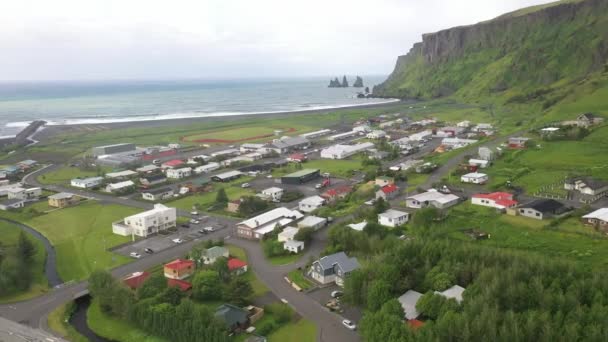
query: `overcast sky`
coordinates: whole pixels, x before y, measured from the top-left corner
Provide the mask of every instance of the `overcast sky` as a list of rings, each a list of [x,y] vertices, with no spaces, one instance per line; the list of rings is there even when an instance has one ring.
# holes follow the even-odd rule
[[[421,40],[421,34],[459,25],[473,24],[525,6],[550,2],[545,0],[234,0],[1,0],[0,5],[0,80],[115,79],[153,79],[319,76],[349,74],[387,74],[392,70],[396,57],[407,52],[413,43]]]

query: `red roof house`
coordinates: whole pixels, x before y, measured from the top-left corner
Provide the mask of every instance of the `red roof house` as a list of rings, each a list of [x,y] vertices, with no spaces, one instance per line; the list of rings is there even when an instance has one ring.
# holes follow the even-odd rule
[[[235,258],[230,258],[228,261],[228,268],[230,272],[233,272],[237,274],[241,274],[246,272],[248,267],[247,263],[239,259]]]
[[[190,260],[181,259],[177,259],[173,261],[164,265],[164,274],[166,278],[173,279],[183,279],[189,277],[194,272],[195,268],[194,261]]]
[[[190,291],[188,290],[192,289],[192,284],[186,281],[178,279],[168,279],[167,284],[168,287],[177,287],[183,292]]]
[[[472,196],[471,199],[472,204],[479,205],[496,208],[497,209],[503,209],[510,208],[514,207],[518,205],[517,201],[513,199],[513,195],[509,193],[503,192],[493,192],[495,193],[483,194],[477,194]]]
[[[382,198],[385,200],[391,199],[398,195],[399,191],[399,187],[397,186],[393,183],[382,187],[381,189],[376,192],[376,199]]]
[[[347,185],[343,185],[332,189],[330,189],[321,194],[320,197],[324,198],[325,199],[329,202],[346,197],[352,190],[353,189],[351,186]]]
[[[130,288],[134,290],[142,286],[145,281],[150,277],[150,273],[143,271],[145,272],[135,272],[131,274],[123,279],[123,283],[129,287]]]
[[[412,329],[416,330],[424,326],[424,322],[421,321],[416,319],[411,319],[413,320],[408,320],[407,323]]]
[[[307,159],[306,155],[300,153],[296,153],[291,155],[287,158],[289,161],[298,162],[303,162],[307,160]]]
[[[175,159],[163,163],[161,166],[164,168],[174,168],[184,164],[183,160]]]

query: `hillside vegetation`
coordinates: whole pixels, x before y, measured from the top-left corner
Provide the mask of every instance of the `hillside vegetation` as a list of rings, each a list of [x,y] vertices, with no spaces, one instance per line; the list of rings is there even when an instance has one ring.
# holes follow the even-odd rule
[[[423,35],[423,41],[414,45],[408,54],[399,57],[395,69],[386,81],[373,89],[376,96],[406,98],[431,99],[451,96],[456,99],[471,103],[524,104],[537,103],[538,109],[550,112],[557,103],[575,102],[571,95],[576,92],[576,99],[593,95],[598,90],[605,94],[608,87],[608,2],[604,0],[568,0],[550,4],[532,7],[506,14],[492,20],[469,26],[458,27]],[[605,104],[600,110],[606,110]]]

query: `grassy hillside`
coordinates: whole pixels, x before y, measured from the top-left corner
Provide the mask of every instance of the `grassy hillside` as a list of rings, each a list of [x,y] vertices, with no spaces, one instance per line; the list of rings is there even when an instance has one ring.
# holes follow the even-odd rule
[[[470,26],[454,28],[423,36],[423,42],[415,45],[407,55],[399,57],[395,70],[384,83],[373,89],[378,96],[427,99],[451,96],[469,103],[529,104],[536,103],[541,111],[548,111],[557,104],[566,100],[571,94],[581,88],[585,96],[608,86],[608,2],[601,0],[567,0],[556,3],[528,8],[504,15],[493,20]],[[603,100],[601,106],[603,111],[607,100]]]

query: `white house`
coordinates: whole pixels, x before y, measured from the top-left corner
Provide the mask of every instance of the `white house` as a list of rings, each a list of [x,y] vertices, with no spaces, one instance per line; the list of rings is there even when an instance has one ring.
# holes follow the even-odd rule
[[[471,126],[471,122],[467,120],[463,120],[465,121],[462,121],[458,123],[457,122],[457,127],[465,128],[469,128]]]
[[[183,167],[185,168],[171,169],[167,169],[166,174],[167,178],[178,179],[189,177],[192,175],[192,168],[188,167]]]
[[[208,173],[219,169],[220,168],[220,164],[216,162],[210,162],[210,163],[200,166],[197,167],[192,171],[196,174]]]
[[[174,192],[172,188],[166,187],[167,188],[152,189],[142,192],[142,198],[149,201],[159,201],[164,200],[170,198],[174,195]]]
[[[265,147],[265,145],[264,144],[254,143],[245,143],[240,146],[240,151],[243,153],[255,152]]]
[[[404,212],[392,209],[390,209],[382,213],[378,214],[378,223],[384,226],[392,227],[396,227],[404,224],[408,222],[409,218],[409,213]]]
[[[492,125],[487,123],[480,123],[473,127],[472,131],[477,132],[484,132],[491,131],[494,129]]]
[[[262,192],[262,196],[267,199],[273,202],[279,202],[284,194],[284,190],[282,188],[276,187],[272,187],[270,188],[264,189]]]
[[[8,199],[15,199],[27,201],[35,201],[41,196],[42,192],[42,188],[24,188],[18,187],[20,188],[13,188],[8,190]]]
[[[295,239],[295,235],[299,232],[299,228],[293,227],[286,227],[278,234],[277,239],[279,242],[283,242]]]
[[[367,225],[367,221],[363,220],[365,221],[363,221],[359,223],[353,223],[348,225],[348,227],[354,230],[359,231],[363,231]]]
[[[488,160],[478,159],[470,159],[469,161],[469,165],[472,166],[476,166],[480,168],[487,168],[489,164],[489,162]]]
[[[381,130],[374,130],[366,135],[367,138],[370,139],[381,139],[387,136],[386,132],[385,132]]]
[[[284,207],[279,207],[241,222],[237,224],[237,236],[248,239],[259,239],[268,233],[272,232],[277,227],[285,227],[290,224],[291,224],[304,217],[302,213],[296,210],[291,210]]]
[[[198,155],[196,156],[188,157],[187,164],[192,165],[198,164],[200,160],[205,161],[205,162],[211,159],[211,157],[207,155]]]
[[[315,230],[315,231],[323,227],[327,224],[327,220],[326,218],[314,216],[310,215],[311,216],[306,216],[299,222],[298,223],[298,227],[301,228],[311,228]]]
[[[356,136],[360,133],[359,132],[352,130],[354,131],[350,131],[333,135],[328,137],[328,140],[333,141],[345,139],[351,137]]]
[[[88,177],[90,178],[86,178],[80,179],[81,178],[72,179],[70,183],[73,187],[88,189],[91,188],[98,186],[103,183],[103,177]]]
[[[325,203],[325,199],[319,196],[314,195],[316,196],[307,197],[300,201],[298,207],[300,211],[308,213],[318,209],[322,207]]]
[[[155,204],[153,209],[141,213],[126,217],[121,221],[112,223],[113,233],[116,234],[125,236],[134,235],[142,237],[146,237],[150,234],[156,233],[176,226],[176,209],[167,207],[161,204]]]
[[[454,138],[444,138],[441,143],[442,145],[450,147],[454,149],[465,147],[471,144],[473,144],[477,142],[477,140],[469,139],[456,138],[458,137]]]
[[[355,126],[352,131],[356,133],[366,133],[371,131],[371,127],[368,125],[358,125],[360,126]]]
[[[125,181],[121,182],[108,184],[105,189],[105,191],[111,193],[123,190],[127,188],[135,186],[135,182],[128,180],[130,181]]]
[[[410,135],[409,138],[412,141],[419,141],[428,139],[432,138],[432,131],[430,130],[426,130]]]
[[[201,258],[204,264],[208,264],[207,265],[215,263],[215,262],[218,258],[223,257],[227,259],[229,258],[229,251],[226,247],[220,246],[216,246],[209,248],[204,251]]]
[[[484,184],[489,180],[488,175],[483,173],[473,172],[474,173],[469,173],[461,176],[461,182],[465,183],[480,184]]]
[[[451,194],[445,194],[438,191],[434,189],[430,189],[429,191],[422,193],[410,196],[406,198],[406,206],[409,208],[423,208],[431,206],[440,209],[448,208],[458,203],[459,197],[455,195]]]
[[[463,294],[465,290],[466,289],[458,285],[455,285],[441,292],[437,291],[434,292],[435,294],[440,295],[446,298],[455,300],[459,303],[461,303],[463,299]]]
[[[501,192],[493,192],[495,193],[483,194],[476,194],[471,197],[471,203],[475,205],[490,207],[501,210],[517,206],[518,202],[513,199],[513,195],[509,193]]]
[[[353,145],[345,145],[337,144],[321,150],[320,155],[321,158],[330,159],[344,159],[356,154],[370,149],[374,147],[374,144],[370,142],[360,143]]]
[[[106,174],[105,177],[111,179],[124,179],[137,175],[137,172],[130,170],[123,170],[125,171],[121,171],[109,173]]]
[[[293,253],[298,253],[304,250],[305,244],[303,241],[293,240],[289,240],[284,242],[283,246],[284,250],[286,250]]]

